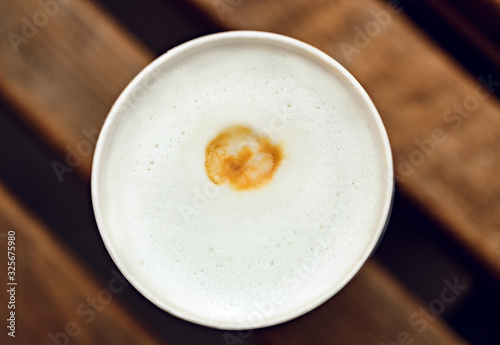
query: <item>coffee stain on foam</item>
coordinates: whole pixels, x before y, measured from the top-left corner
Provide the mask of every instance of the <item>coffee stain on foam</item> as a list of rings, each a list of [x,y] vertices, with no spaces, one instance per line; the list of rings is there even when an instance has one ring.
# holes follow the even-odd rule
[[[240,191],[244,191],[262,187],[272,179],[276,170],[284,157],[282,148],[280,144],[274,144],[267,138],[254,132],[253,130],[245,126],[237,125],[228,128],[217,135],[213,140],[208,143],[205,153],[205,169],[208,176],[213,183],[218,185],[228,183],[234,189]]]

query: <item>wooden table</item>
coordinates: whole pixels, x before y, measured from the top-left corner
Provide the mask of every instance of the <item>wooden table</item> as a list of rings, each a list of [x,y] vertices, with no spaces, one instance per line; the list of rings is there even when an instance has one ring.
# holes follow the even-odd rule
[[[377,0],[232,0],[189,0],[193,10],[199,11],[221,29],[253,29],[282,33],[315,45],[342,63],[365,87],[380,111],[392,144],[398,188],[441,225],[447,235],[456,240],[460,248],[472,256],[496,279],[500,278],[500,134],[500,104],[494,95],[500,87],[490,74],[472,77],[406,17],[400,7]],[[341,293],[316,310],[292,322],[262,330],[246,332],[229,332],[210,330],[175,319],[162,312],[157,314],[158,323],[136,312],[142,308],[132,305],[123,298],[132,289],[116,270],[110,270],[105,278],[78,258],[9,191],[7,186],[0,183],[0,235],[14,228],[19,249],[16,260],[17,277],[16,338],[7,337],[4,330],[0,336],[13,344],[80,344],[99,343],[136,344],[176,343],[175,331],[181,328],[185,334],[195,334],[209,343],[232,344],[300,344],[308,342],[335,344],[466,344],[441,318],[425,312],[422,302],[409,291],[377,259],[372,259]],[[156,56],[93,1],[75,0],[68,1],[0,0],[0,92],[35,137],[56,153],[80,178],[80,183],[88,185],[92,155],[82,147],[89,142],[91,147],[111,105],[128,82]],[[0,236],[1,278],[6,277],[7,238]],[[0,315],[4,317],[10,296],[4,293],[0,297]],[[482,0],[488,8],[499,9],[500,4],[493,0]],[[483,45],[489,53],[498,48],[487,42]],[[135,300],[149,308],[149,302],[135,295]],[[78,152],[78,161],[71,161],[70,150]]]

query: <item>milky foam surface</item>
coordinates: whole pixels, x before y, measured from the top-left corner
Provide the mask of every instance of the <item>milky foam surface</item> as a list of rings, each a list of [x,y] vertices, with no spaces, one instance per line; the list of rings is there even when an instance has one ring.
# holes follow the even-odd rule
[[[285,319],[290,315],[300,313],[330,296],[366,256],[380,232],[381,212],[387,198],[386,160],[377,126],[368,109],[342,76],[311,57],[261,43],[241,43],[209,48],[170,64],[156,66],[153,79],[146,80],[129,102],[124,106],[106,150],[101,172],[100,195],[105,242],[118,265],[141,292],[168,310],[189,319],[228,328],[248,328]],[[270,183],[261,188],[243,192],[212,184],[204,169],[205,147],[218,133],[233,125],[245,125],[281,143],[285,157]]]

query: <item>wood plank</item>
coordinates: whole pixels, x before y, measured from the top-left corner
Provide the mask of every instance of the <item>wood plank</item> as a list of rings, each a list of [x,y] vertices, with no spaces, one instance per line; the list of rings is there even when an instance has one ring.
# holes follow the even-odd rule
[[[422,308],[429,308],[415,301],[407,294],[402,287],[379,266],[371,261],[351,283],[335,297],[324,304],[315,311],[288,323],[263,330],[257,334],[266,344],[278,344],[297,345],[312,343],[333,344],[458,344],[466,343],[459,338],[431,313],[427,314]]]
[[[115,99],[132,78],[153,59],[153,55],[124,30],[120,29],[114,20],[92,2],[79,0],[52,2],[53,6],[45,10],[34,0],[21,1],[7,0],[0,0],[0,89],[10,102],[18,108],[25,121],[35,128],[64,158],[70,150],[79,153],[68,166],[80,165],[76,171],[82,173],[87,181],[90,175],[92,152],[82,150],[78,151],[80,143],[88,141],[85,131],[94,139]]]
[[[5,327],[0,334],[1,344],[55,344],[57,340],[62,345],[67,341],[72,344],[161,344],[148,331],[138,324],[136,320],[113,299],[129,284],[112,278],[104,285],[100,283],[51,235],[50,231],[20,205],[0,183],[0,245],[2,293],[0,294],[1,314],[6,320],[8,311],[15,311],[15,338],[8,337]],[[7,265],[8,233],[11,229],[15,231],[15,280],[15,309],[6,310],[11,293],[6,293],[7,273]],[[91,304],[88,299],[93,299],[95,304]]]
[[[497,98],[490,95],[477,79],[467,74],[452,58],[447,55],[395,8],[379,0],[290,0],[285,3],[278,0],[241,0],[223,13],[222,19],[212,0],[191,0],[215,20],[219,20],[226,29],[249,29],[270,31],[285,34],[302,40],[320,48],[344,65],[365,87],[379,109],[389,135],[395,160],[396,175],[400,188],[436,219],[500,279],[500,161],[498,157],[500,153],[500,105]],[[500,80],[492,80],[491,89],[498,94]],[[364,33],[366,40],[362,40],[360,32]],[[490,77],[484,74],[483,81]],[[423,151],[419,146],[426,145]]]

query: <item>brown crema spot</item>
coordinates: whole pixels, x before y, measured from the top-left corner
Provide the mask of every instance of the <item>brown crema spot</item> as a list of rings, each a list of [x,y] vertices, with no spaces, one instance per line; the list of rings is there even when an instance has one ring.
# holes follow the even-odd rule
[[[229,128],[221,132],[211,141],[207,145],[205,155],[205,169],[208,176],[212,182],[218,185],[222,184],[229,183],[232,188],[240,191],[254,189],[262,186],[271,180],[275,171],[279,165],[283,157],[282,150],[279,145],[273,145],[268,139],[253,132],[250,128],[238,125]]]

